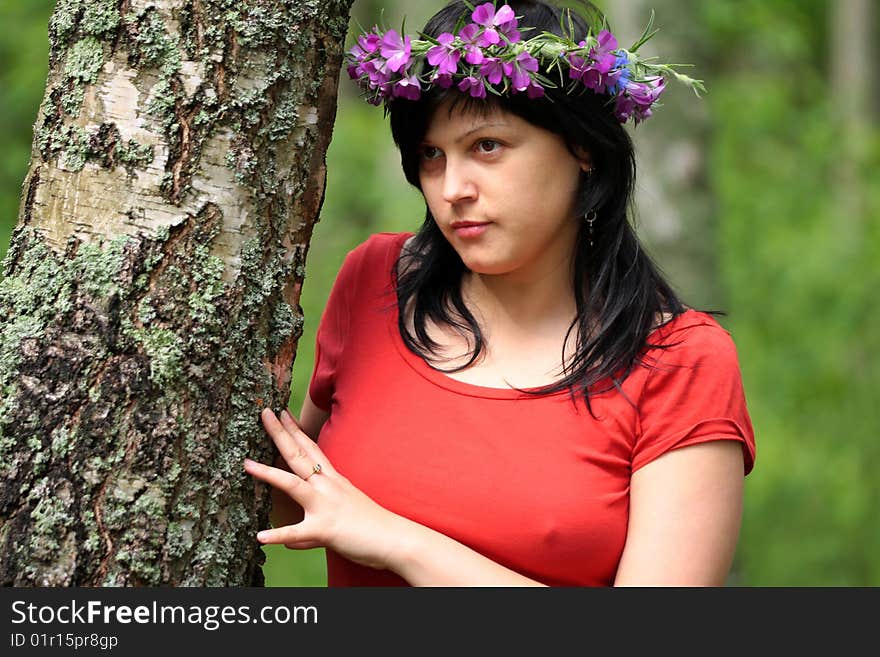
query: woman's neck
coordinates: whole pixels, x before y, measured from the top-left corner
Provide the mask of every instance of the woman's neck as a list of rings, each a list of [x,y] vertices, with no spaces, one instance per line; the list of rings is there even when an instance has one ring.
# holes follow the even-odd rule
[[[577,308],[572,283],[572,260],[568,259],[559,261],[541,271],[519,271],[501,275],[489,275],[466,272],[462,280],[462,294],[465,302],[488,332],[520,333],[524,336],[537,336],[558,331],[561,324],[568,326],[576,316]]]

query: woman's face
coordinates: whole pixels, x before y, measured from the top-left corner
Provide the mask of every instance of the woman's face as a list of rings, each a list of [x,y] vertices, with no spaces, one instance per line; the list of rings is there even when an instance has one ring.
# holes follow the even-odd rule
[[[533,125],[513,114],[497,108],[485,115],[455,109],[451,114],[447,103],[436,111],[425,135],[420,152],[420,182],[427,204],[441,231],[471,271],[489,275],[541,276],[571,261],[580,219],[573,214],[581,170],[590,168],[588,157],[576,158],[558,135]]]

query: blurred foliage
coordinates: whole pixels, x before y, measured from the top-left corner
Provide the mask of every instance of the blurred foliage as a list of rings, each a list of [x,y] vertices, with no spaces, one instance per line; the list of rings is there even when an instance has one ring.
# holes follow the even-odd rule
[[[737,343],[758,444],[756,472],[748,478],[745,515],[739,553],[740,577],[745,584],[875,586],[880,584],[880,477],[880,417],[876,391],[880,378],[880,302],[875,290],[880,282],[880,234],[875,220],[880,210],[880,138],[876,121],[864,116],[868,127],[858,148],[847,149],[835,106],[848,100],[830,96],[828,4],[817,0],[795,3],[734,0],[701,4],[702,18],[719,43],[740,43],[735,53],[722,58],[710,98],[715,122],[711,168],[722,219],[718,257],[731,304],[730,328]],[[852,165],[854,177],[843,180],[838,174],[844,162]]]
[[[9,237],[16,222],[20,201],[21,188],[30,160],[32,129],[47,81],[49,48],[47,28],[49,17],[54,6],[54,0],[30,0],[23,2],[0,0],[0,134],[3,140],[0,156],[0,241],[0,259],[4,256],[8,247]]]
[[[731,583],[747,586],[880,586],[880,476],[880,413],[876,392],[880,378],[880,302],[875,291],[880,285],[880,237],[876,220],[880,206],[880,137],[875,119],[853,149],[846,148],[835,107],[847,99],[831,98],[828,69],[830,0],[714,0],[708,3],[663,0],[656,5],[684,6],[708,37],[708,69],[701,73],[708,83],[712,128],[708,144],[708,174],[715,198],[714,264],[729,314],[723,322],[736,340],[758,447],[756,467],[747,479],[743,528]],[[425,212],[419,194],[405,183],[383,113],[361,102],[343,72],[340,88],[339,112],[328,157],[328,183],[325,204],[310,247],[302,304],[306,321],[293,372],[290,408],[297,413],[308,385],[314,351],[314,332],[335,275],[346,253],[374,231],[416,230]],[[53,3],[49,0],[0,3],[0,118],[4,142],[0,162],[0,253],[5,252],[18,210],[20,188],[28,165],[32,124],[45,86],[48,51],[46,27]],[[267,547],[266,575],[269,586],[322,586],[326,583],[323,550],[299,552]],[[364,26],[376,21],[383,6],[390,26],[406,13],[408,26],[422,25],[433,7],[405,0],[378,1],[355,1],[354,15]],[[849,164],[852,176],[840,177],[841,162]]]

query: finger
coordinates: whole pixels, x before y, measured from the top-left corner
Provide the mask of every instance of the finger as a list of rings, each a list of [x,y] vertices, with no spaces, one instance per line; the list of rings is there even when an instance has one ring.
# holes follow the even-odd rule
[[[293,500],[305,507],[311,498],[311,486],[301,478],[290,472],[256,462],[250,459],[245,459],[244,466],[246,472],[252,476],[288,494]]]
[[[314,463],[320,463],[322,468],[322,472],[326,474],[331,473],[335,474],[335,470],[329,460],[320,448],[300,427],[297,420],[285,409],[280,415],[280,420],[285,428],[294,438],[299,446],[304,450]]]
[[[281,544],[287,546],[296,545],[303,540],[300,534],[299,525],[288,525],[283,527],[264,530],[257,533],[257,540],[262,544]]]
[[[315,461],[310,458],[302,442],[297,440],[292,433],[285,428],[271,409],[266,408],[260,413],[263,425],[275,444],[284,460],[290,468],[292,472],[301,478],[306,479],[313,474]]]
[[[257,533],[257,540],[262,544],[280,544],[291,549],[310,549],[316,547],[323,547],[324,543],[318,540],[307,522],[304,521],[297,524],[263,530]]]
[[[318,541],[310,540],[305,540],[294,543],[285,544],[285,547],[292,550],[300,550],[313,549],[321,547],[325,547],[323,543]]]

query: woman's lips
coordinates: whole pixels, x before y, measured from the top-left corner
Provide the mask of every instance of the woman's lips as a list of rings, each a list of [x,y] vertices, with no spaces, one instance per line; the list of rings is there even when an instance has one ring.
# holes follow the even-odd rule
[[[463,238],[474,238],[478,237],[484,233],[490,224],[488,223],[464,223],[452,226],[454,234],[458,237]]]

